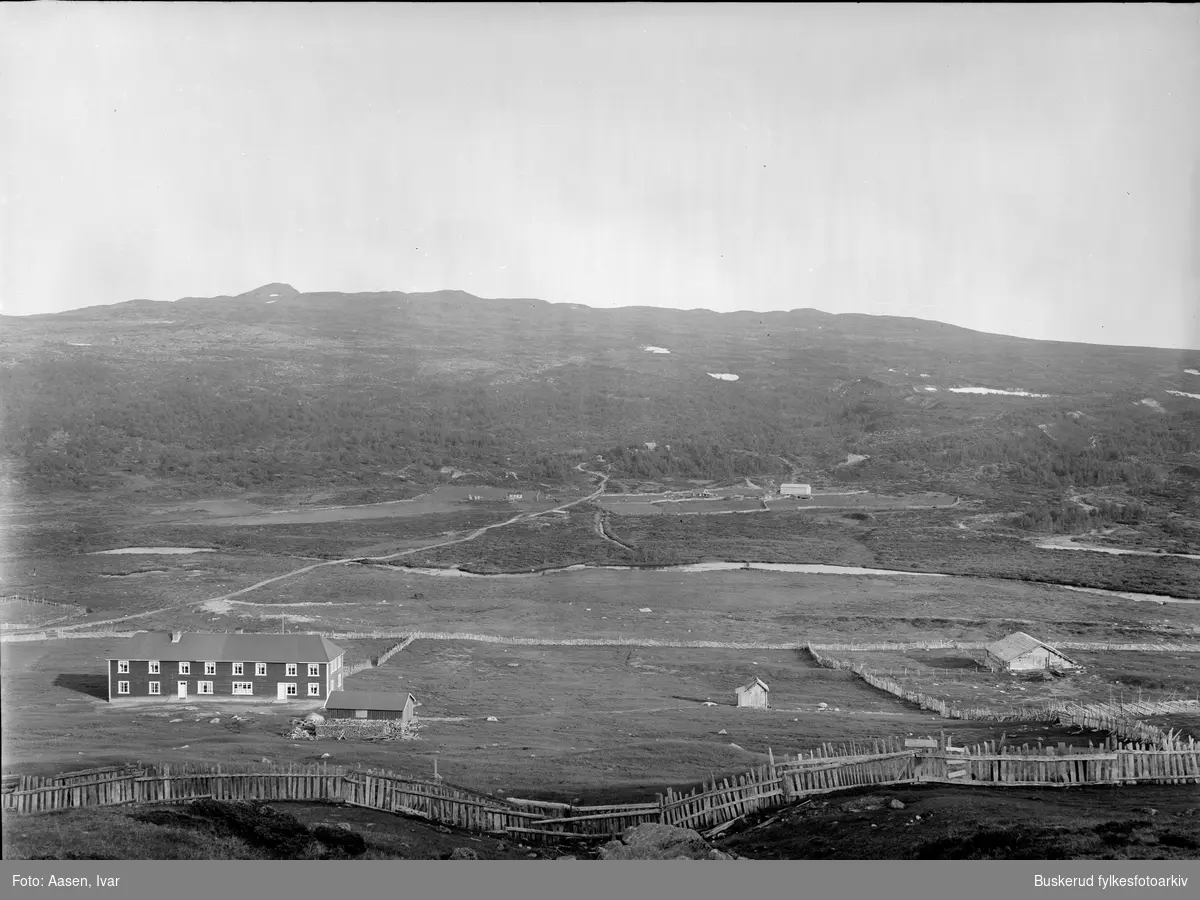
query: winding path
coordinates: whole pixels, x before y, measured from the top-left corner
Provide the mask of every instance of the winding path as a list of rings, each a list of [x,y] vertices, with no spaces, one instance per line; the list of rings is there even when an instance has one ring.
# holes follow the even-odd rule
[[[367,557],[361,556],[318,562],[256,583],[244,588],[216,597],[205,600],[190,600],[142,612],[105,620],[81,623],[56,629],[59,633],[109,625],[155,615],[171,610],[208,603],[229,600],[281,581],[305,574],[323,567],[344,565],[361,561],[370,562],[385,562],[413,554],[473,541],[492,529],[501,528],[518,522],[531,520],[544,515],[560,513],[572,507],[595,500],[603,495],[609,475],[588,470],[581,464],[576,467],[578,471],[600,478],[599,488],[590,494],[553,508],[531,513],[522,513],[501,522],[481,527],[463,537],[380,556]]]

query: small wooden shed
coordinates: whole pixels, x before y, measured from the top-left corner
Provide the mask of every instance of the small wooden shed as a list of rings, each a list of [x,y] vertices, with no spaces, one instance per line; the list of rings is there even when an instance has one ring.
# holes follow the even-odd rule
[[[997,672],[1022,672],[1048,670],[1063,671],[1078,668],[1078,664],[1059,651],[1023,632],[1016,632],[987,646],[985,660],[988,667]]]
[[[752,682],[736,689],[737,707],[769,708],[769,686],[759,678],[755,678]]]
[[[413,717],[417,701],[411,693],[399,693],[352,691],[336,691],[330,693],[324,707],[324,713],[327,719],[389,720],[410,721]]]

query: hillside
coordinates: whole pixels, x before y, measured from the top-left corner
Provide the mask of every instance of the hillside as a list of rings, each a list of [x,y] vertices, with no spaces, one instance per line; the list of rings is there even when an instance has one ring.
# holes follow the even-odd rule
[[[639,308],[600,309],[523,299],[484,300],[462,292],[304,293],[273,283],[241,295],[162,302],[139,300],[42,316],[0,318],[2,447],[27,492],[114,488],[138,478],[197,496],[244,489],[279,493],[328,484],[394,495],[401,484],[425,485],[449,478],[443,468],[470,473],[472,482],[547,483],[569,480],[577,463],[602,455],[616,479],[688,479],[795,478],[816,483],[914,484],[991,495],[997,485],[1044,494],[1116,483],[1166,497],[1193,494],[1200,456],[1199,378],[1200,353],[1044,342],[986,334],[918,319],[828,314],[812,309],[765,313]]]

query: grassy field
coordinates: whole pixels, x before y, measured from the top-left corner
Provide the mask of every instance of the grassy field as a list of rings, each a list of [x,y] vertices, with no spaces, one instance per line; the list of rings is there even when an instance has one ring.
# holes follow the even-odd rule
[[[814,713],[822,701],[850,712],[892,712],[884,694],[838,672],[817,667],[803,651],[744,651],[713,649],[507,646],[465,641],[417,640],[383,667],[353,676],[349,683],[371,690],[410,690],[427,700],[422,710],[423,715],[514,718],[561,716],[585,709],[595,714],[685,709],[691,710],[708,700],[726,708],[734,706],[734,688],[758,676],[770,683],[774,711]]]
[[[75,555],[128,546],[200,546],[236,553],[327,558],[341,558],[372,553],[378,555],[413,546],[450,533],[464,533],[511,518],[521,510],[486,506],[427,516],[380,518],[352,521],[258,524],[224,524],[202,521],[189,524],[142,519],[127,523],[108,521],[83,529],[57,530],[51,526],[31,526],[19,536],[22,556]]]
[[[1108,703],[1139,700],[1200,699],[1200,653],[1179,653],[1066,651],[1083,669],[1047,681],[1039,678],[997,674],[978,664],[982,651],[946,650],[832,653],[834,657],[859,664],[889,676],[912,689],[961,705],[993,706],[1037,704],[1053,701],[1077,701],[1083,703]]]
[[[791,513],[835,509],[855,510],[928,509],[953,507],[959,499],[946,493],[926,492],[901,496],[891,496],[865,491],[850,493],[817,493],[806,499],[782,498],[769,495],[764,506],[763,492],[744,488],[712,490],[718,496],[714,499],[667,500],[667,494],[643,495],[626,498],[619,495],[609,495],[598,501],[598,505],[616,514],[631,516],[661,515],[665,516],[762,510]]]
[[[92,613],[72,619],[70,624],[100,620],[201,601],[226,594],[312,563],[311,559],[222,552],[171,556],[128,556],[56,555],[21,557],[5,560],[5,578],[15,591],[35,593],[53,601],[91,609]]]
[[[477,578],[424,574],[397,566],[329,565],[227,599],[226,595],[323,560],[412,548],[510,516],[509,510],[268,526],[87,523],[58,535],[78,552],[37,551],[6,558],[6,591],[35,593],[91,611],[89,621],[146,613],[110,627],[201,630],[467,633],[543,640],[696,641],[783,643],[952,639],[983,642],[1020,629],[1046,640],[1194,640],[1200,633],[1200,605],[1154,605],[1021,580],[1045,560],[1061,565],[1054,577],[1131,590],[1146,582],[1179,587],[1196,562],[1040,551],[1016,536],[998,537],[958,526],[955,511],[772,512],[742,516],[605,516],[606,528],[635,550],[621,548],[597,533],[597,506],[567,515],[495,529],[476,541],[405,557],[405,564],[499,572],[587,561],[639,568]],[[421,703],[416,740],[299,742],[286,736],[298,711],[271,701],[108,705],[103,664],[116,642],[99,637],[0,645],[0,695],[6,770],[44,773],[124,761],[312,762],[329,753],[331,763],[431,774],[477,789],[547,799],[596,803],[642,801],[667,787],[686,788],[706,777],[736,774],[776,754],[844,740],[948,731],[963,743],[993,740],[1087,740],[1055,726],[946,721],[866,685],[850,673],[822,669],[797,650],[529,646],[456,640],[418,640],[382,667],[350,677],[347,688],[412,691]],[[1168,693],[1197,683],[1195,664],[1147,654],[1089,660],[1082,677],[1054,684],[1075,699],[1107,699],[1109,688]],[[921,690],[966,701],[1030,703],[1041,684],[998,694],[995,677],[950,664],[950,655],[910,654],[884,668],[925,667]],[[1011,574],[1011,579],[906,575],[825,575],[754,571],[684,572],[647,568],[645,564],[709,559],[770,561]],[[734,687],[759,675],[771,685],[774,710],[763,712],[732,707]],[[206,546],[218,552],[188,555],[90,556],[91,551],[123,546]],[[340,639],[349,662],[374,657],[396,638]]]
[[[0,623],[10,627],[26,626],[37,627],[50,623],[63,623],[67,621],[77,621],[86,615],[87,607],[76,603],[61,604],[55,602],[43,603],[18,597],[5,597],[0,600]]]
[[[826,742],[938,731],[948,725],[964,743],[995,738],[1066,740],[1068,732],[1058,727],[948,723],[867,686],[848,673],[821,669],[796,652],[733,653],[729,651],[508,648],[467,642],[420,641],[395,656],[384,668],[348,678],[346,688],[413,690],[420,701],[418,740],[378,743],[355,740],[308,742],[285,738],[292,718],[311,707],[282,705],[265,698],[248,701],[106,703],[103,661],[117,643],[109,638],[2,644],[3,755],[7,771],[46,773],[139,759],[160,762],[312,762],[329,752],[332,763],[432,774],[435,761],[446,779],[475,788],[550,799],[633,802],[670,786],[684,787],[716,773],[733,775],[761,762],[768,750],[792,752]],[[771,711],[732,707],[732,688],[760,673],[779,697]],[[380,643],[351,646],[351,655],[371,655]],[[816,712],[818,702],[828,702],[830,711]],[[710,695],[718,706],[702,706]]]
[[[537,521],[516,523],[501,529],[495,529],[468,543],[414,554],[403,561],[405,565],[424,567],[459,567],[471,572],[490,573],[521,572],[586,562],[599,565],[627,565],[638,560],[633,553],[601,537],[596,530],[594,510],[581,508],[555,518],[545,517]]]
[[[533,491],[526,497],[523,489],[521,500],[508,500],[510,489],[481,486],[459,485],[438,485],[416,497],[372,503],[349,505],[328,505],[312,504],[310,508],[239,510],[229,509],[227,504],[209,504],[194,510],[208,515],[185,515],[187,525],[250,526],[316,525],[367,520],[402,518],[424,518],[472,514],[482,510],[490,512],[506,512],[510,515],[552,508],[555,504],[552,497],[574,494],[569,490],[561,490],[556,493]]]
[[[708,559],[824,563],[869,566],[1066,584],[1200,599],[1200,562],[1175,558],[1069,553],[1037,548],[1028,537],[1010,530],[972,528],[961,521],[964,514],[949,510],[880,510],[832,515],[813,510],[812,514],[786,511],[730,516],[611,516],[609,531],[656,563],[696,562]]]
[[[255,621],[254,616],[289,610],[316,617],[330,630],[356,631],[376,629],[463,632],[546,638],[648,638],[660,640],[707,640],[769,643],[815,641],[956,639],[970,641],[993,640],[1020,628],[1047,640],[1136,640],[1138,634],[1195,635],[1200,627],[1200,606],[1183,604],[1159,606],[1051,586],[1002,581],[898,576],[816,575],[742,570],[696,573],[648,570],[581,570],[538,576],[464,578],[424,575],[401,569],[350,565],[318,569],[299,578],[269,585],[230,604],[214,625],[228,629]]]

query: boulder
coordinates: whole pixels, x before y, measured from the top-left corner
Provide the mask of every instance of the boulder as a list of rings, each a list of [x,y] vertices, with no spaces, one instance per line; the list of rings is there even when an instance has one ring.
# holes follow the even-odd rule
[[[321,824],[313,828],[312,832],[315,839],[328,848],[327,855],[333,858],[354,858],[365,853],[367,846],[364,838],[350,829],[344,822],[336,826]]]
[[[306,723],[316,725],[325,724],[325,718],[318,713],[313,712],[305,716],[303,721]]]
[[[457,847],[449,854],[448,859],[453,860],[478,860],[479,856],[474,849],[467,847]]]
[[[889,805],[891,809],[900,810],[905,808],[905,804],[898,799],[894,798],[890,800]]]
[[[845,802],[840,805],[840,809],[845,812],[862,812],[882,809],[885,802],[883,798],[875,796],[866,796],[853,799]]]
[[[657,823],[648,823],[626,829],[619,840],[610,841],[599,848],[598,857],[604,860],[618,860],[729,859],[734,858],[712,848],[696,831]]]

